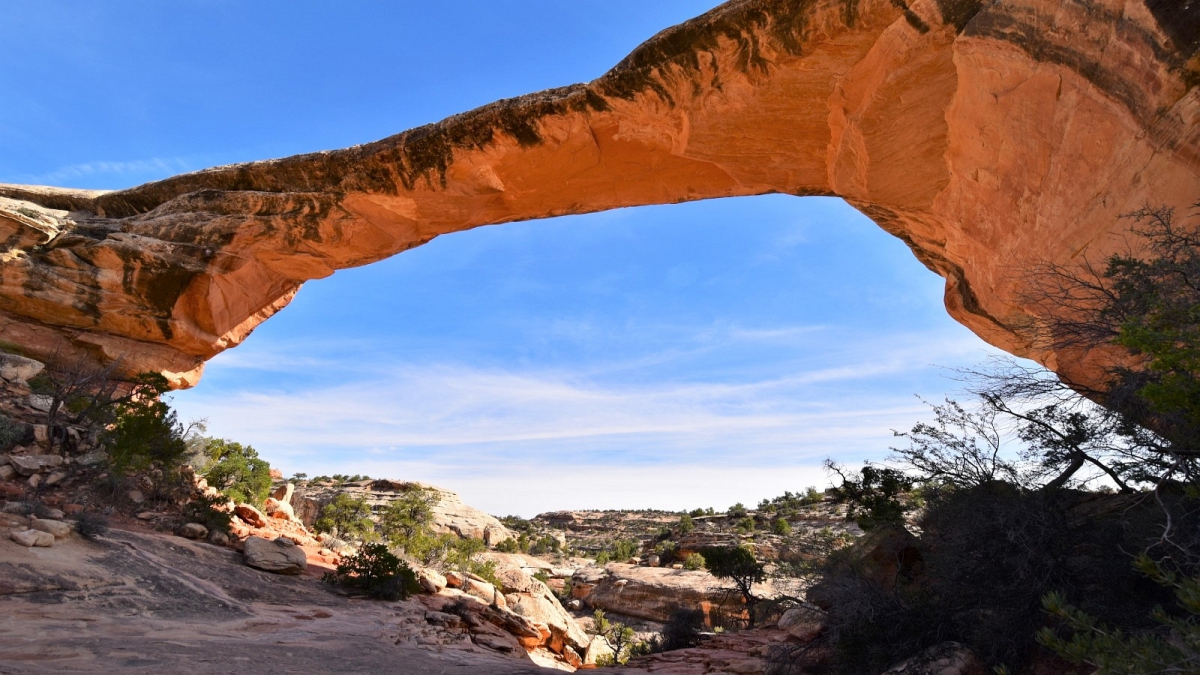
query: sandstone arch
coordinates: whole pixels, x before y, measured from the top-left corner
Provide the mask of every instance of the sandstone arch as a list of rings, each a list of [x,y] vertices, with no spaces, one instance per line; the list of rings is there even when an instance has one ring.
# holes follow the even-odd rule
[[[1069,374],[1085,367],[1034,347],[1024,332],[1032,309],[1020,305],[1014,271],[1039,259],[1064,263],[1105,252],[1123,225],[1118,216],[1150,202],[1186,209],[1200,193],[1200,5],[1172,0],[736,0],[651,38],[603,77],[588,83],[510,99],[376,142],[346,149],[211,169],[115,192],[0,185],[0,338],[42,355],[56,350],[123,362],[130,371],[159,370],[181,387],[197,382],[205,360],[243,340],[253,328],[287,304],[303,282],[399,253],[445,233],[491,224],[637,205],[767,193],[841,196],[907,244],[923,263],[946,278],[946,306],[954,317],[991,343]]]

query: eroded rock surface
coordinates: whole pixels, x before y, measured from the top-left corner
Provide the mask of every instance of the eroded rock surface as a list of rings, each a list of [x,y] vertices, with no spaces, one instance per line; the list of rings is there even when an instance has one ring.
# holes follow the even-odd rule
[[[506,100],[376,142],[341,150],[216,168],[110,193],[27,186],[0,186],[0,337],[41,355],[120,357],[127,371],[161,370],[179,387],[195,383],[206,359],[241,342],[253,328],[286,305],[305,281],[388,257],[445,234],[482,225],[639,205],[768,193],[841,196],[909,245],[921,262],[946,278],[946,306],[954,317],[989,342],[1085,381],[1090,367],[1038,346],[1028,329],[1035,310],[1021,301],[1019,270],[1044,260],[1069,264],[1122,245],[1113,235],[1129,228],[1119,216],[1149,203],[1185,209],[1196,199],[1200,175],[1200,5],[1162,0],[737,0],[657,35],[596,81]]]
[[[350,599],[337,595],[311,577],[273,575],[241,565],[237,552],[176,537],[113,531],[93,543],[73,536],[49,548],[27,548],[5,538],[0,545],[0,669],[6,674],[115,672],[193,675],[236,673],[272,675],[283,673],[376,673],[401,671],[416,675],[461,673],[532,674],[542,672],[523,652],[508,653],[491,646],[452,633],[425,620],[426,608],[416,598],[398,604]],[[0,520],[0,533],[10,526]]]

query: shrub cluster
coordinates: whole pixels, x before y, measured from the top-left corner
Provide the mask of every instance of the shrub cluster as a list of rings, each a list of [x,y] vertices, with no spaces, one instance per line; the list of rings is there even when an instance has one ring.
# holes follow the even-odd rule
[[[386,545],[379,543],[368,543],[356,554],[344,559],[337,567],[335,572],[328,573],[321,579],[326,583],[338,585],[349,590],[367,595],[372,598],[393,601],[404,599],[420,590],[415,572],[403,561],[389,551]]]

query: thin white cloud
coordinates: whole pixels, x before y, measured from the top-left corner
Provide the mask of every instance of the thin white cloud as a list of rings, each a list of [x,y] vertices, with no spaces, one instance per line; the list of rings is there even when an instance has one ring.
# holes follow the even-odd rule
[[[102,176],[166,177],[193,169],[191,163],[181,158],[151,158],[131,161],[95,161],[68,165],[43,174],[29,176],[25,179],[32,183],[53,183]]]

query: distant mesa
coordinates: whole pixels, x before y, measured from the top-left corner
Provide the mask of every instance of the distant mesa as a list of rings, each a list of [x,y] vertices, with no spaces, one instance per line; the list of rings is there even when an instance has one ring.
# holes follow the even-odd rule
[[[1200,5],[1141,0],[1116,5],[1048,0],[817,0],[739,0],[658,34],[596,81],[505,100],[376,142],[347,149],[210,169],[115,192],[0,185],[0,338],[34,357],[82,355],[103,362],[119,358],[125,371],[163,371],[177,388],[196,384],[206,360],[239,343],[258,325],[287,305],[305,281],[395,255],[444,234],[484,225],[633,206],[769,193],[840,196],[907,244],[922,263],[945,278],[949,314],[993,345],[1086,380],[1090,365],[1039,346],[1029,327],[1036,311],[1021,300],[1019,271],[1041,261],[1070,264],[1112,251],[1129,224],[1119,217],[1148,203],[1188,210],[1200,185]]]

